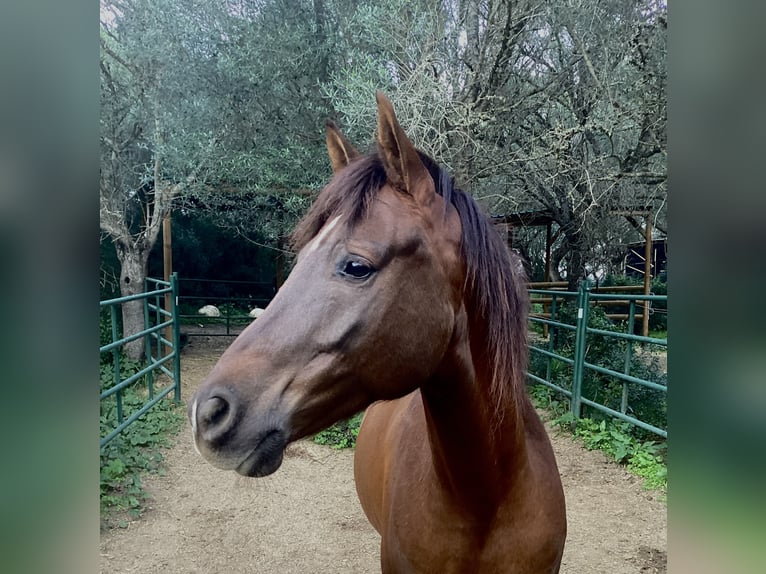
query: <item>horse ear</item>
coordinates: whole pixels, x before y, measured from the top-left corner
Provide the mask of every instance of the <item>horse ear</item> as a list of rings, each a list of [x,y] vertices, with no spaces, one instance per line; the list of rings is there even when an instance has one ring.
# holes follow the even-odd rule
[[[326,123],[326,141],[328,152],[334,174],[345,167],[355,158],[359,156],[359,154],[337,127],[330,119]]]
[[[378,142],[387,176],[390,182],[400,190],[410,194],[420,203],[429,204],[435,194],[433,180],[422,162],[416,149],[399,124],[390,101],[382,92],[378,91],[376,97],[378,108]]]

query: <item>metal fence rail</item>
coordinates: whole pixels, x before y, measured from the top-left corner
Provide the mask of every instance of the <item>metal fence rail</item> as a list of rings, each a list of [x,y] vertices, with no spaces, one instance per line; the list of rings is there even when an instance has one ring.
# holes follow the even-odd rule
[[[248,281],[183,278],[179,280],[179,301],[182,308],[179,317],[183,326],[184,337],[204,336],[208,337],[227,336],[237,336],[254,318],[241,309],[251,309],[255,306],[265,308],[274,296],[274,287],[271,283]],[[221,315],[216,318],[188,311],[211,303],[220,309]],[[209,325],[224,326],[223,332],[204,328]],[[199,290],[202,285],[205,294],[191,294],[195,287]],[[247,292],[247,295],[234,296],[230,294],[237,291]]]
[[[631,365],[633,357],[633,343],[653,344],[667,349],[667,339],[634,335],[637,302],[645,309],[653,302],[667,302],[667,295],[613,294],[592,293],[588,283],[582,282],[577,292],[530,289],[531,304],[544,301],[550,308],[550,318],[531,315],[529,321],[546,326],[549,331],[547,349],[530,343],[530,351],[546,357],[546,372],[544,377],[528,372],[529,379],[567,397],[570,402],[570,408],[575,418],[580,418],[583,404],[663,437],[667,437],[667,430],[639,419],[630,413],[629,397],[632,387],[641,386],[666,395],[667,385],[631,375]],[[622,395],[619,410],[611,408],[591,398],[583,397],[583,380],[586,369],[617,379],[622,382]],[[625,341],[625,357],[621,372],[586,360],[589,335],[593,335]],[[614,332],[587,326],[591,306],[622,300],[628,307],[625,332]],[[556,352],[557,330],[574,331],[575,339],[572,356],[566,356]],[[564,388],[551,380],[556,360],[572,369],[571,389]],[[556,320],[563,304],[568,301],[576,302],[576,319],[574,325]]]
[[[100,402],[114,395],[116,403],[117,426],[100,439],[100,447],[104,446],[171,392],[173,392],[175,401],[180,403],[180,336],[177,307],[178,281],[175,273],[168,282],[159,279],[147,278],[145,293],[102,301],[100,305],[101,309],[109,308],[111,327],[111,342],[100,347],[100,353],[111,353],[113,364],[113,385],[100,393]],[[118,312],[124,302],[142,300],[144,309],[144,330],[126,337],[120,337],[119,331]],[[145,342],[145,365],[135,373],[123,379],[121,373],[121,361],[120,348],[126,343],[143,338]],[[138,409],[125,418],[123,410],[123,390],[144,381],[147,389],[147,401]],[[167,375],[173,383],[160,389],[155,388],[155,376],[158,372]],[[168,293],[171,308],[167,311],[161,303]],[[163,333],[169,334],[170,340]]]

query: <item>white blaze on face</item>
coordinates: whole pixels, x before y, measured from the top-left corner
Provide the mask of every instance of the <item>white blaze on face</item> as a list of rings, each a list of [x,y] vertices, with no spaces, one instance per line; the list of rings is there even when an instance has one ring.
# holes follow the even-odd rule
[[[324,239],[338,222],[341,216],[339,215],[334,218],[329,224],[325,225],[318,235],[313,239],[306,249],[306,253],[309,253],[317,249],[321,243]]]
[[[197,401],[196,398],[192,406],[192,410],[191,423],[192,427],[193,439],[194,448],[198,455],[202,456],[197,445]]]

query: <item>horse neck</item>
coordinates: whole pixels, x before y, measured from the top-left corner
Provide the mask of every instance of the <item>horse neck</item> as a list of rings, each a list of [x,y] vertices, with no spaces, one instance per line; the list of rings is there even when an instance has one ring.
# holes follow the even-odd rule
[[[526,466],[526,452],[523,418],[519,405],[524,404],[510,395],[498,411],[495,397],[491,391],[492,367],[482,360],[482,349],[486,349],[486,334],[478,324],[470,328],[466,314],[463,309],[459,314],[453,339],[442,363],[434,377],[421,388],[431,451],[437,478],[444,488],[456,501],[473,509],[478,513],[494,513],[500,499],[507,494],[508,487]]]

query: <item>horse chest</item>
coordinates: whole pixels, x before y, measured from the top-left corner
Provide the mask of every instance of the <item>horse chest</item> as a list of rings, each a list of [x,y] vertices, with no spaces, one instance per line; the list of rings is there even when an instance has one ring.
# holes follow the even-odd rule
[[[418,533],[397,532],[382,536],[381,555],[382,570],[384,574],[463,574],[469,572],[473,574],[497,574],[501,573],[520,574],[536,574],[551,573],[545,564],[540,564],[534,555],[530,555],[528,549],[522,548],[508,540],[489,539],[482,541],[470,535],[460,535],[444,525],[423,525]]]
[[[388,529],[382,534],[381,547],[381,557],[382,569],[385,574],[426,573],[442,573],[447,574],[474,571],[470,557],[473,553],[470,538],[452,523],[433,521],[424,517],[401,515],[391,522]]]
[[[557,536],[539,536],[538,530],[542,523],[538,512],[521,504],[521,508],[511,505],[503,505],[489,521],[470,519],[426,485],[421,484],[419,489],[402,490],[392,499],[387,523],[382,531],[381,558],[384,574],[403,574],[407,573],[430,574],[468,573],[479,574],[509,573],[514,574],[550,574],[558,569],[557,553],[560,560],[560,546]]]
[[[477,572],[477,559],[482,551],[482,537],[478,533],[485,529],[474,522],[467,520],[433,489],[423,483],[417,488],[399,491],[394,497],[385,529],[381,533],[382,537],[381,552],[385,572],[400,573],[450,573]]]

